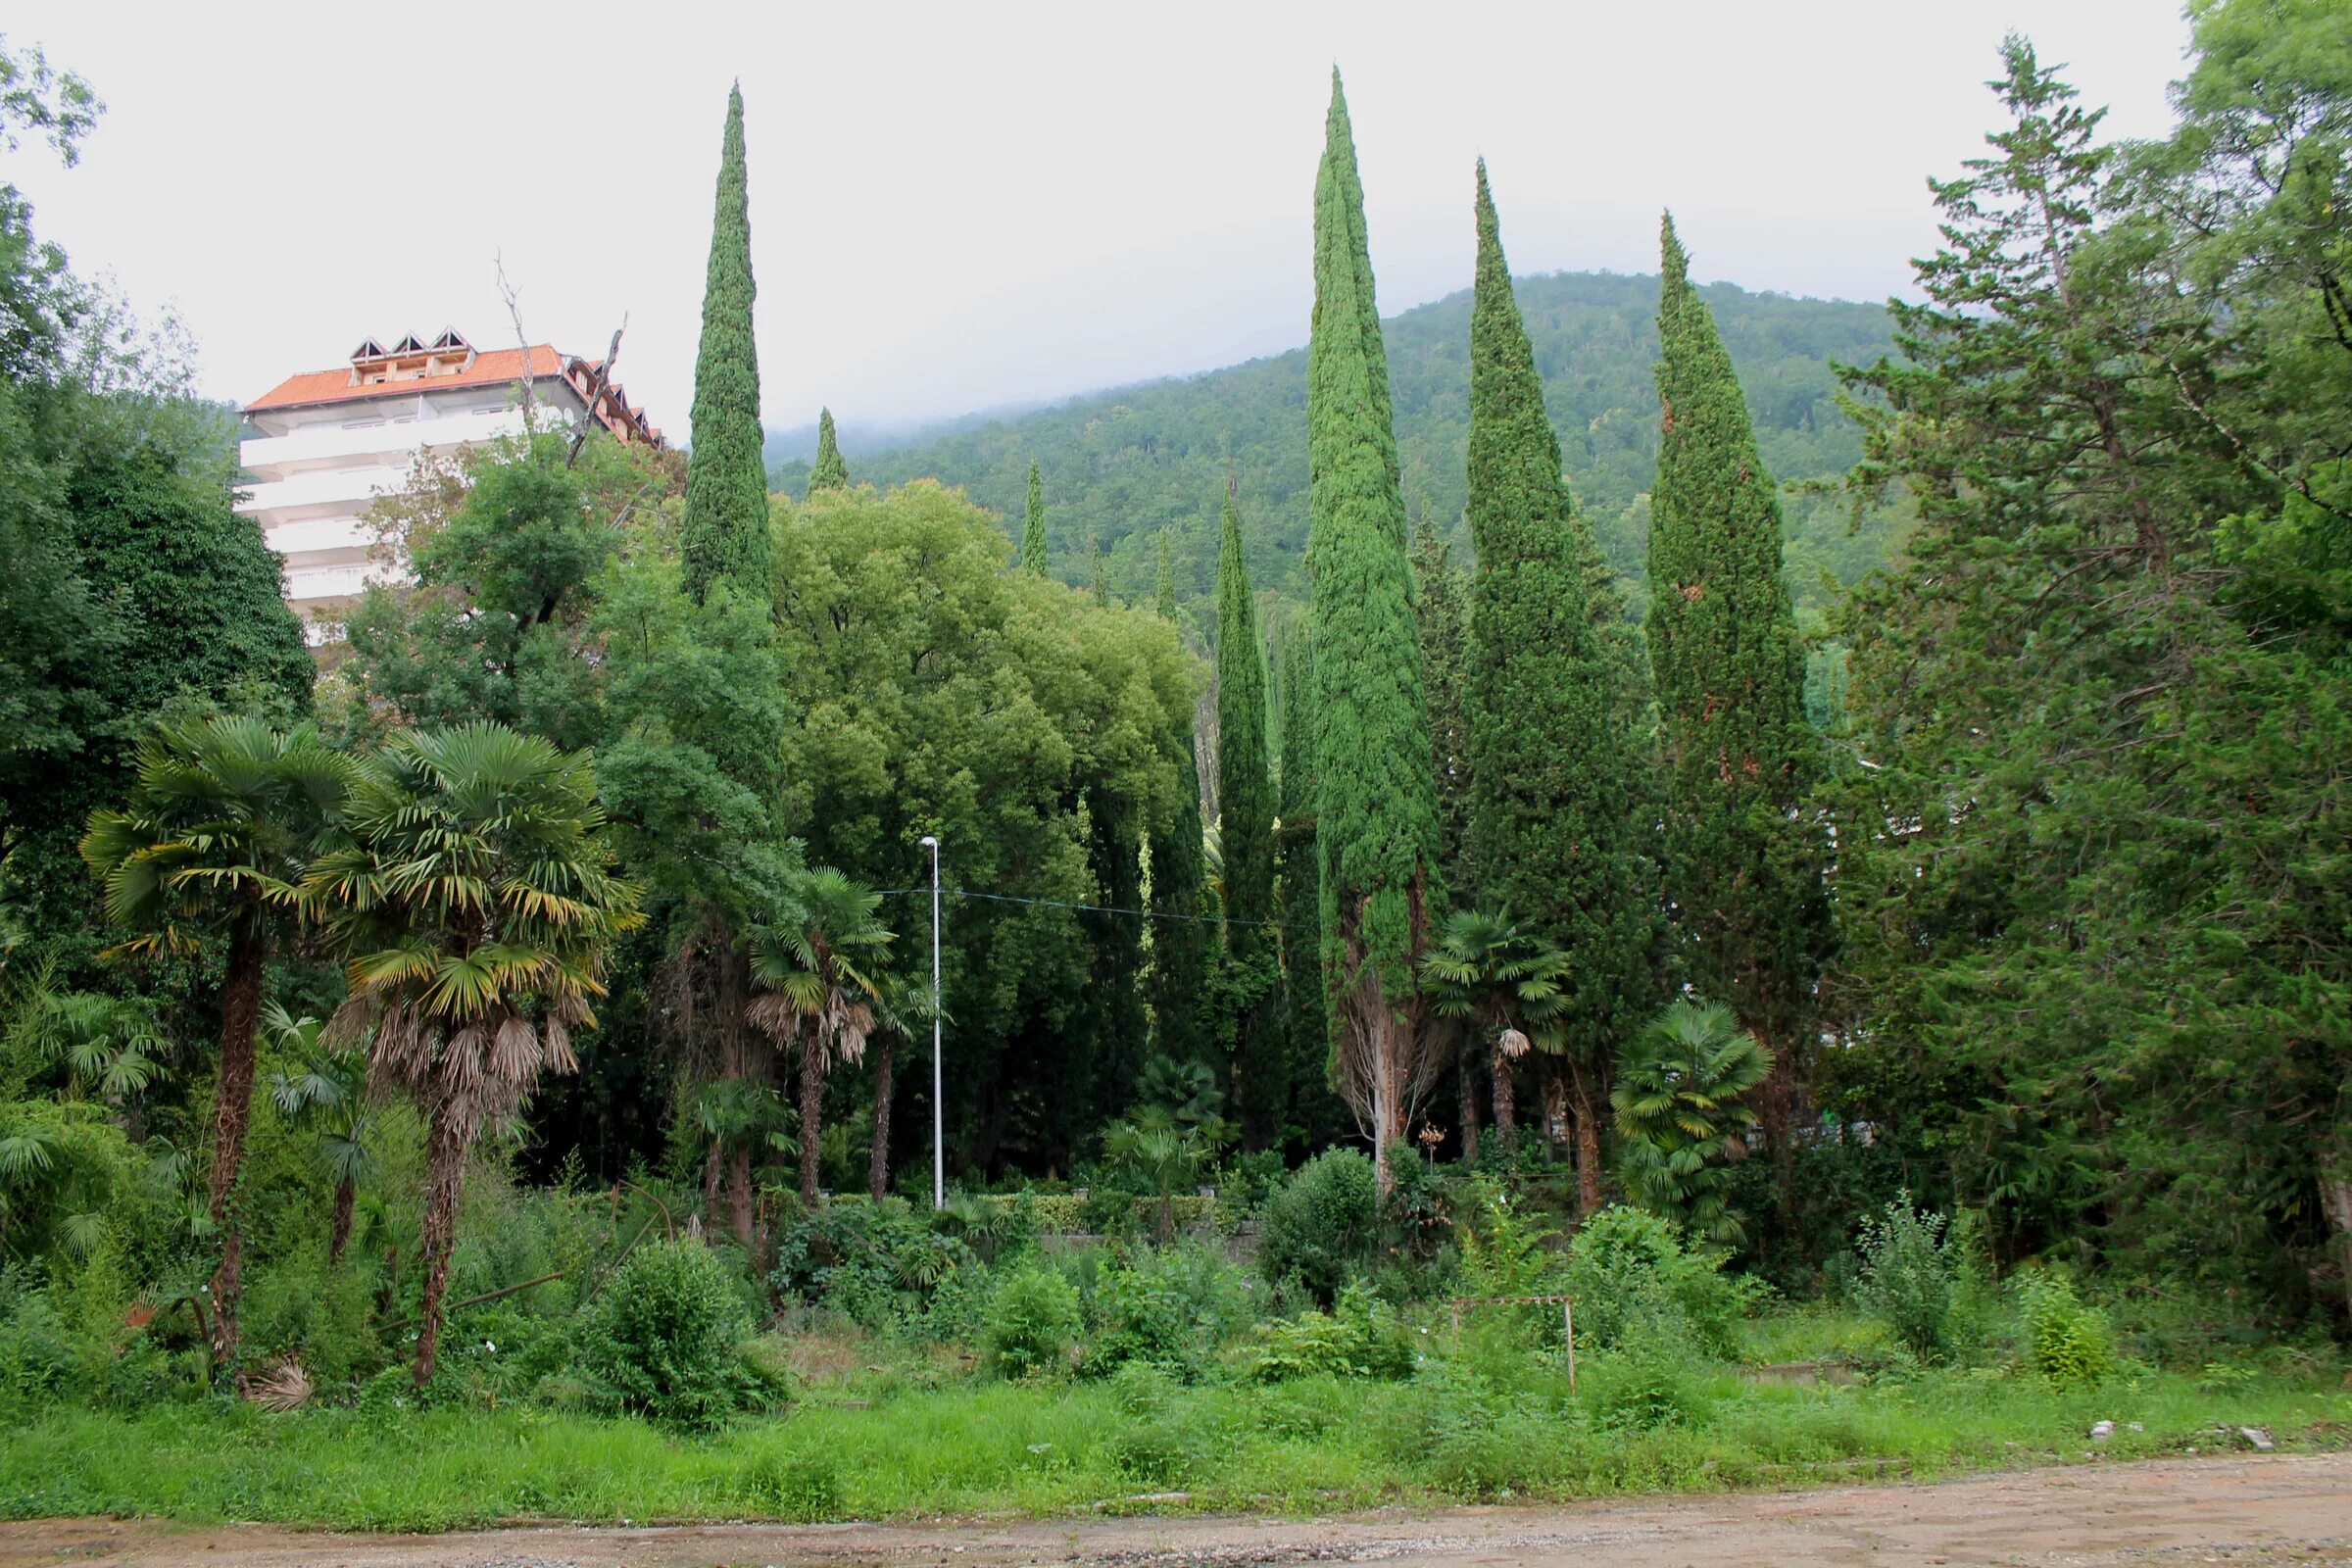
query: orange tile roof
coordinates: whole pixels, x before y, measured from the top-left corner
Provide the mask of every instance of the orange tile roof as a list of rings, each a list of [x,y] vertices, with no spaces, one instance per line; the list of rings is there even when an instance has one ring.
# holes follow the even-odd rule
[[[523,374],[524,349],[477,351],[472,365],[463,370],[398,381],[355,384],[349,364],[329,369],[294,374],[247,406],[247,412],[370,399],[413,395],[418,392],[514,382]],[[565,358],[549,344],[529,348],[531,375],[553,377],[560,375]]]

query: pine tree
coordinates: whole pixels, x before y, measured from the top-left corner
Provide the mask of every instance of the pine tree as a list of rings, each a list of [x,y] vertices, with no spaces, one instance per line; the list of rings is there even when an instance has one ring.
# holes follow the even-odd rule
[[[834,419],[827,408],[820,409],[817,453],[808,480],[808,494],[811,496],[823,490],[848,488],[850,482],[847,466],[838,447]]]
[[[754,319],[756,288],[752,272],[742,98],[739,85],[729,90],[692,411],[692,437],[681,543],[683,585],[700,602],[713,578],[725,576],[763,601],[770,597],[768,506]]]
[[[1219,570],[1219,630],[1217,643],[1220,827],[1224,876],[1229,993],[1235,1010],[1234,1074],[1245,1142],[1251,1151],[1270,1147],[1279,1135],[1287,1084],[1279,1029],[1266,1004],[1279,974],[1269,922],[1274,916],[1274,802],[1266,740],[1266,678],[1256,607],[1244,555],[1235,482],[1229,479],[1223,510]]]
[[[1048,552],[1045,509],[1039,464],[1033,458],[1029,469],[1020,562],[1023,568],[1040,577],[1046,576]]]
[[[1371,1126],[1382,1182],[1390,1180],[1385,1156],[1428,1089],[1432,1064],[1420,1027],[1415,973],[1433,912],[1442,903],[1434,782],[1418,636],[1414,626],[1391,394],[1363,217],[1363,197],[1342,85],[1335,68],[1325,149],[1316,186],[1314,309],[1308,354],[1309,552],[1317,672],[1318,835],[1325,969],[1337,1012],[1341,1076],[1351,1103]]]
[[[1822,762],[1803,706],[1804,655],[1782,572],[1782,519],[1776,484],[1760,460],[1743,396],[1707,306],[1688,281],[1688,263],[1669,217],[1662,226],[1661,439],[1647,548],[1653,601],[1646,624],[1662,716],[1666,773],[1665,862],[1684,962],[1700,996],[1731,1005],[1741,1026],[1760,1036],[1777,1059],[1764,1102],[1767,1136],[1786,1151],[1800,1061],[1800,1024],[1829,935],[1820,829],[1798,814]]]
[[[1483,158],[1476,178],[1477,263],[1471,331],[1468,517],[1476,560],[1464,684],[1471,802],[1466,847],[1482,908],[1508,912],[1540,946],[1573,954],[1564,1003],[1543,1033],[1562,1047],[1576,1091],[1583,1198],[1589,1206],[1599,1201],[1598,1125],[1610,1064],[1656,1004],[1648,960],[1650,905],[1636,852],[1628,748],[1612,664],[1588,597],[1588,572],[1598,548],[1571,501],[1529,339],[1514,296]]]

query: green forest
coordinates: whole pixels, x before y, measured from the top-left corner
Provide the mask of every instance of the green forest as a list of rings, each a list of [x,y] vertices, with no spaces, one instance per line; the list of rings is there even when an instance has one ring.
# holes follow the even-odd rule
[[[1690,278],[1740,266],[1662,213],[1653,276],[1514,275],[1485,159],[1462,159],[1464,295],[1384,319],[1348,97],[1333,70],[1312,188],[1314,307],[1301,352],[962,429],[900,452],[845,453],[827,409],[811,458],[776,466],[761,402],[754,212],[793,202],[729,93],[718,144],[688,450],[621,442],[527,401],[523,434],[420,466],[369,514],[391,571],[306,640],[240,490],[221,411],[192,396],[186,351],[48,240],[19,187],[0,183],[0,1519],[99,1515],[399,1529],[532,1520],[843,1519],[1211,1508],[1254,1512],[1791,1484],[2249,1447],[2340,1447],[2352,1421],[2352,13],[2332,0],[2200,0],[2167,135],[2125,140],[2021,34],[1987,59],[1986,136],[1929,176],[1941,241],[1884,308],[1762,296]],[[93,86],[26,42],[0,42],[0,146],[73,166],[101,110]]]

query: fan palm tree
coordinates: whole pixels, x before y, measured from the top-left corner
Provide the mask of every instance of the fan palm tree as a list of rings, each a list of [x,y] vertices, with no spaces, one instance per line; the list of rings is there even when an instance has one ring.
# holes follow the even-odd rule
[[[351,1234],[358,1187],[377,1168],[368,1141],[371,1130],[367,1052],[364,1045],[338,1049],[324,1042],[322,1021],[313,1016],[293,1017],[275,1001],[263,1010],[262,1027],[271,1046],[288,1063],[270,1073],[267,1086],[273,1105],[290,1123],[317,1131],[316,1158],[321,1171],[334,1185],[327,1261],[331,1267],[340,1263]]]
[[[1109,1127],[1104,1136],[1104,1152],[1113,1164],[1140,1179],[1156,1194],[1159,1207],[1157,1233],[1161,1246],[1171,1240],[1173,1232],[1173,1196],[1176,1188],[1194,1183],[1211,1165],[1220,1147],[1229,1137],[1224,1123],[1212,1116],[1197,1125],[1184,1125],[1166,1105],[1147,1104]]]
[[[237,1343],[243,1237],[231,1211],[255,1082],[255,1041],[266,960],[288,927],[293,889],[331,827],[348,788],[351,766],[307,725],[281,732],[251,716],[164,723],[138,747],[135,781],[123,808],[94,812],[79,849],[102,883],[111,919],[136,935],[109,953],[152,956],[192,952],[203,935],[225,938],[209,1201],[221,1248],[211,1285],[215,1364],[232,1366]]]
[[[544,1071],[572,1071],[571,1031],[592,1025],[609,943],[641,921],[638,889],[612,873],[588,759],[496,723],[484,722],[439,731],[398,734],[355,772],[346,818],[351,844],[315,861],[300,887],[300,905],[344,954],[350,997],[329,1026],[330,1041],[358,1041],[372,1029],[371,1065],[377,1079],[412,1094],[427,1120],[426,1190],[420,1248],[425,1269],[414,1376],[420,1387],[433,1376],[466,1156],[484,1131],[515,1113]]]
[[[1681,1221],[1693,1237],[1730,1246],[1742,1241],[1744,1232],[1728,1201],[1729,1175],[1725,1165],[1745,1155],[1744,1130],[1758,1122],[1757,1112],[1741,1099],[1763,1082],[1771,1069],[1772,1054],[1753,1034],[1740,1029],[1729,1006],[1685,999],[1670,1003],[1628,1044],[1620,1059],[1612,1100],[1627,1188],[1644,1206]]]
[[[1506,1152],[1515,1147],[1515,1106],[1511,1065],[1532,1048],[1531,1031],[1540,1033],[1564,1005],[1569,956],[1544,945],[1504,911],[1454,910],[1423,961],[1423,972],[1438,1015],[1461,1022],[1488,1059],[1495,1132]]]
[[[821,1101],[824,1078],[836,1066],[858,1063],[879,1022],[875,1004],[881,1000],[880,966],[895,936],[877,917],[880,897],[835,869],[817,866],[805,873],[791,893],[782,916],[755,933],[753,962],[754,980],[760,993],[751,1004],[750,1019],[779,1042],[795,1042],[800,1055],[801,1198],[811,1208],[817,1200]]]

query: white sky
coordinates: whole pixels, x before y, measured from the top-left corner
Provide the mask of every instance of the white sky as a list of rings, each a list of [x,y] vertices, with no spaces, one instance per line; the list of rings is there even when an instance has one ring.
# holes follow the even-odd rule
[[[1984,82],[2004,29],[2022,27],[2125,135],[2161,132],[2187,35],[2173,0],[1563,0],[1518,5],[1223,4],[656,4],[132,5],[104,0],[18,0],[4,28],[90,79],[110,107],[74,172],[33,144],[0,162],[83,272],[109,270],[143,310],[171,300],[199,339],[204,390],[246,401],[295,370],[331,367],[361,338],[458,326],[483,347],[514,341],[493,274],[502,251],[532,337],[594,356],[628,313],[620,378],[658,423],[685,435],[724,92],[737,74],[745,87],[765,419],[775,427],[811,421],[821,401],[849,424],[947,415],[1221,365],[1303,342],[1310,303],[1310,197],[1333,57],[1346,71],[1384,313],[1467,286],[1473,157],[1488,156],[1513,270],[1652,270],[1658,208],[1673,207],[1697,276],[1802,294],[1880,298],[1908,282],[1907,259],[1934,243],[1924,175],[1952,172],[1996,120]]]

